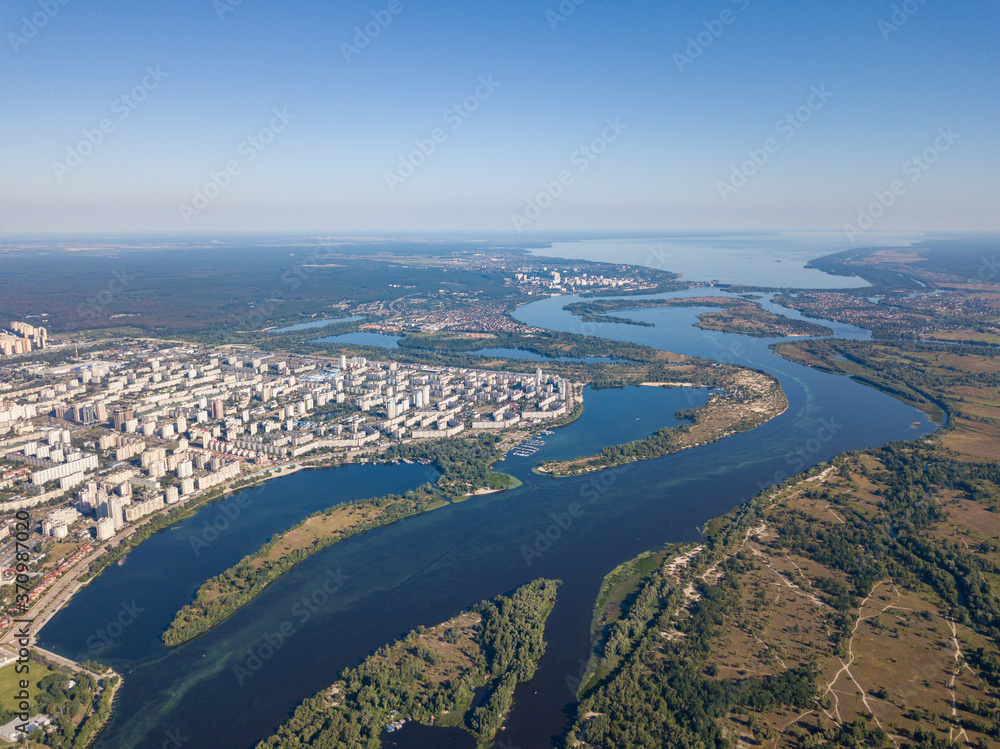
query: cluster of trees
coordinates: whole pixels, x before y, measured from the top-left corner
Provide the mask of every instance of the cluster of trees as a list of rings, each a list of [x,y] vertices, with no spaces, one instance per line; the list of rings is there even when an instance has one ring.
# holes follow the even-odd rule
[[[1000,465],[955,462],[932,447],[900,443],[894,443],[868,453],[883,466],[871,472],[861,461],[852,461],[860,472],[866,472],[877,484],[882,514],[870,518],[842,507],[838,508],[846,523],[819,527],[800,514],[785,519],[777,546],[812,558],[829,568],[843,573],[848,583],[819,581],[831,606],[845,614],[881,580],[889,576],[901,582],[921,582],[931,587],[950,608],[950,615],[995,640],[1000,638],[1000,606],[993,583],[1000,568],[988,558],[927,532],[948,517],[937,496],[944,490],[961,492],[965,498],[993,506],[1000,483]],[[815,498],[835,502],[839,500],[834,492],[817,492]],[[839,639],[846,638],[850,619],[844,617]]]
[[[393,494],[371,499],[364,499],[332,506],[307,517],[285,532],[276,534],[258,550],[245,557],[232,567],[212,578],[200,587],[193,602],[183,607],[161,638],[167,647],[176,646],[207,631],[260,595],[266,587],[299,563],[337,542],[424,511],[441,500],[439,495],[427,484],[402,496]],[[351,506],[363,509],[377,509],[379,513],[368,519],[355,522],[352,526],[330,534],[314,536],[309,545],[296,547],[279,556],[271,557],[272,553],[290,534],[320,515],[330,515]]]
[[[39,742],[54,749],[74,749],[87,746],[109,717],[111,688],[117,681],[117,677],[111,677],[101,690],[90,674],[83,672],[71,675],[58,671],[49,674],[37,681],[33,689],[34,698],[31,713],[48,715],[52,722],[46,729],[36,729],[29,738],[29,742]],[[6,723],[16,717],[12,711],[5,708],[0,711],[0,722]]]
[[[502,438],[494,434],[482,434],[470,439],[445,439],[429,442],[399,444],[390,448],[382,456],[385,460],[412,459],[429,459],[441,473],[438,484],[442,489],[455,495],[467,493],[489,486],[491,481],[490,466],[499,459],[498,446]]]
[[[683,594],[679,585],[675,579],[661,568],[657,574],[653,574],[646,578],[635,593],[623,608],[620,616],[607,627],[598,645],[600,652],[596,674],[598,678],[614,669],[622,659],[631,653],[655,617],[661,613],[675,611],[682,599]]]
[[[717,721],[727,713],[742,710],[770,710],[782,706],[799,709],[810,704],[815,693],[815,671],[809,666],[793,669],[776,676],[750,677],[738,680],[713,678],[707,675],[710,644],[727,615],[739,602],[740,585],[738,575],[724,573],[717,585],[709,585],[692,578],[697,584],[701,598],[690,606],[690,616],[678,619],[673,618],[685,597],[664,565],[647,580],[623,620],[628,650],[609,653],[610,638],[599,674],[610,671],[610,675],[588,688],[579,705],[574,733],[592,746],[669,747],[684,749],[703,749],[728,747],[728,741],[722,734]],[[682,636],[665,640],[659,632],[676,626]],[[732,559],[723,564],[724,572],[733,572],[742,562]]]
[[[465,719],[464,728],[487,740],[497,733],[509,709],[517,682],[530,679],[544,648],[543,632],[546,620],[554,604],[558,582],[542,579],[526,584],[511,593],[475,607],[482,619],[475,627],[473,652],[466,653],[466,661],[444,680],[424,678],[428,669],[438,664],[434,650],[421,642],[422,630],[414,631],[392,646],[381,648],[356,668],[344,670],[338,683],[304,702],[278,732],[259,744],[257,749],[290,749],[309,745],[320,749],[376,749],[381,746],[380,734],[391,721],[401,716],[424,722],[445,712],[465,714],[471,705],[474,689],[485,687],[492,690],[483,704]],[[441,640],[458,639],[451,621],[439,627]]]

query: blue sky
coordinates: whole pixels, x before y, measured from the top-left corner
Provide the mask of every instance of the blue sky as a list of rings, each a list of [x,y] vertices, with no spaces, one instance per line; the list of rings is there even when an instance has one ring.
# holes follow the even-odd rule
[[[10,0],[0,11],[0,121],[5,139],[0,158],[0,231],[275,230],[840,229],[869,215],[872,230],[1000,229],[998,2],[716,0],[698,3],[595,0],[478,2],[249,0],[178,0],[168,3],[76,0]],[[354,30],[366,26],[379,32],[365,43]],[[871,210],[878,193],[889,206]]]

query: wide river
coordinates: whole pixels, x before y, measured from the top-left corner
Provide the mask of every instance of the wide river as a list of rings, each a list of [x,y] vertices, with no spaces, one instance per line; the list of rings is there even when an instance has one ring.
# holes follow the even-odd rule
[[[528,458],[511,457],[497,466],[525,482],[519,489],[454,504],[338,544],[318,554],[275,583],[261,597],[208,634],[170,652],[160,645],[159,635],[200,584],[306,514],[339,501],[407,490],[437,476],[422,466],[356,466],[301,472],[210,506],[145,543],[79,593],[42,631],[42,646],[74,659],[93,658],[113,665],[125,678],[113,719],[95,746],[111,749],[172,746],[179,736],[186,748],[249,748],[280,725],[300,701],[331,684],[341,671],[414,627],[434,624],[479,601],[541,576],[564,581],[546,632],[548,648],[534,680],[520,687],[502,739],[506,745],[532,749],[555,746],[572,717],[572,683],[588,654],[591,611],[603,575],[623,561],[671,542],[698,540],[700,526],[786,476],[843,452],[915,437],[936,428],[920,412],[870,388],[781,360],[768,350],[768,340],[702,331],[692,326],[699,308],[645,309],[626,315],[655,325],[582,324],[562,309],[573,297],[542,300],[520,309],[516,316],[532,325],[646,344],[673,351],[755,366],[779,377],[791,404],[787,412],[758,429],[678,454],[576,478],[553,479],[533,474],[530,469],[542,460],[579,455],[646,435],[672,420],[673,412],[704,401],[704,391],[637,388],[586,392],[584,417],[547,438],[542,450]],[[471,736],[458,730],[408,727],[384,743],[404,747],[474,747]],[[295,631],[265,659],[247,658],[287,621]],[[839,337],[866,338],[861,329],[833,324]],[[585,506],[583,517],[569,521],[567,510],[573,502]],[[704,296],[703,288],[670,296]]]

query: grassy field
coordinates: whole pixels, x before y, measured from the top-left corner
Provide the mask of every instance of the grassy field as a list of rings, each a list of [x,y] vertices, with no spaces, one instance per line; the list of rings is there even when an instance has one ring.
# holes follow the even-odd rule
[[[492,471],[489,476],[490,487],[496,489],[507,490],[516,488],[522,485],[523,482],[511,475],[500,472]]]
[[[32,694],[32,701],[39,692],[38,683],[47,676],[57,672],[38,662],[33,661],[29,664],[31,672],[27,675],[15,673],[16,664],[12,663],[0,669],[0,709],[13,712],[15,703],[15,695],[20,690],[19,681],[26,678],[30,683],[27,691]]]

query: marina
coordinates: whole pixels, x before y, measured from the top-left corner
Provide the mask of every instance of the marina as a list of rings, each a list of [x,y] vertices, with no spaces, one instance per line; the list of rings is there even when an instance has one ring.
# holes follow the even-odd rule
[[[524,441],[511,450],[510,454],[515,456],[524,458],[533,456],[536,453],[545,445],[545,441],[539,437],[535,437]],[[549,431],[547,434],[555,434]]]

